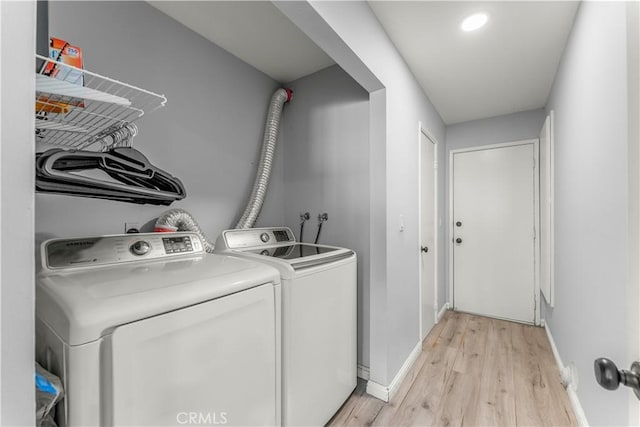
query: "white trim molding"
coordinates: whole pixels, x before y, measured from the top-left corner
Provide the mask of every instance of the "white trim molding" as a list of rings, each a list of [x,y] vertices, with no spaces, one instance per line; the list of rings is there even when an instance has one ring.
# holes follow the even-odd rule
[[[399,389],[402,382],[422,351],[422,343],[420,340],[411,352],[401,368],[396,375],[389,386],[385,386],[377,383],[371,380],[367,382],[366,392],[371,395],[385,402],[388,402],[392,399]]]
[[[389,402],[389,388],[385,386],[379,384],[371,380],[367,382],[366,392],[370,395],[385,402]]]
[[[545,321],[544,326],[557,366],[560,372],[562,382],[565,387],[577,421],[579,426],[584,427],[588,427],[589,424],[576,392],[577,388],[577,384],[574,365],[565,366],[562,361],[548,325]]]
[[[362,379],[366,381],[368,381],[370,376],[370,368],[361,364],[362,363],[358,363],[357,366],[357,377]]]
[[[450,309],[450,303],[446,302],[437,313],[437,317],[436,322],[437,323],[440,321],[446,312],[446,311]]]

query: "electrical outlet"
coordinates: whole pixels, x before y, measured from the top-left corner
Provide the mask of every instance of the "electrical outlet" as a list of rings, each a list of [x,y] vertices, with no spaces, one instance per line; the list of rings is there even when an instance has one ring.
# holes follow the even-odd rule
[[[124,227],[124,233],[128,234],[135,233],[139,233],[140,231],[140,223],[138,222],[125,222]]]

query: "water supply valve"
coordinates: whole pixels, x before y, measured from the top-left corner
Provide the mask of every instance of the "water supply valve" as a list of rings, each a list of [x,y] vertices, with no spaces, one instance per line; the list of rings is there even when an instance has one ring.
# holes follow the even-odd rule
[[[314,244],[318,244],[319,239],[322,228],[324,222],[328,220],[328,214],[325,212],[318,215],[318,227],[316,237],[314,243]]]

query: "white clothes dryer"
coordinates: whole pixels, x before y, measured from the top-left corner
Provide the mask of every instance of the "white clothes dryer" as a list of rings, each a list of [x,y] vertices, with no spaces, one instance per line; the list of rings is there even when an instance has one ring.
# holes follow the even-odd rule
[[[223,232],[216,242],[216,252],[230,254],[278,268],[281,276],[282,290],[282,374],[282,416],[284,425],[293,426],[325,425],[350,395],[356,386],[357,378],[357,312],[356,255],[352,250],[329,246],[298,243],[290,229],[285,227],[228,230]]]
[[[62,379],[66,395],[59,408],[58,424],[67,426],[280,425],[280,281],[278,271],[264,264],[226,256],[206,254],[197,235],[192,233],[150,233],[99,237],[49,240],[41,245],[42,268],[37,277],[36,294],[36,358],[39,363]]]

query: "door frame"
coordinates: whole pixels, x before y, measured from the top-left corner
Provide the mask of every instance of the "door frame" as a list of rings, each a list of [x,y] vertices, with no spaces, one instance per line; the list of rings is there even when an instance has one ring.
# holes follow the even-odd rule
[[[422,209],[422,185],[421,181],[422,173],[422,166],[421,162],[422,148],[421,137],[423,135],[434,144],[434,163],[433,167],[434,183],[434,243],[433,247],[434,265],[434,313],[435,315],[434,324],[438,322],[438,264],[439,260],[438,239],[439,218],[438,213],[439,204],[438,189],[438,150],[439,142],[432,133],[423,126],[422,122],[418,122],[417,142],[418,144],[418,221],[418,280],[419,296],[418,300],[419,308],[419,340],[421,342],[428,331],[422,331],[423,316],[422,303],[422,263],[420,262],[422,254],[421,249],[422,225],[421,227]]]
[[[453,180],[454,174],[453,163],[454,155],[460,153],[503,148],[533,144],[534,158],[533,164],[534,176],[534,290],[533,300],[534,306],[534,324],[539,326],[541,321],[540,282],[540,255],[539,232],[540,228],[539,179],[539,138],[529,139],[503,143],[493,144],[450,150],[449,153],[449,186],[448,190],[449,200],[449,210],[447,215],[449,239],[447,240],[448,252],[448,270],[449,272],[448,285],[451,309],[455,308],[454,291],[454,252],[453,237],[454,233],[453,220],[453,208],[454,204],[453,193]]]
[[[546,300],[549,307],[553,308],[555,304],[555,275],[554,271],[555,253],[555,202],[554,198],[555,188],[555,176],[554,169],[555,155],[554,134],[555,130],[554,117],[554,111],[550,110],[544,121],[541,131],[547,126],[548,132],[547,136],[548,140],[547,164],[545,166],[547,185],[546,189],[540,186],[539,191],[539,196],[545,195],[547,200],[545,201],[540,197],[540,219],[538,223],[539,237],[543,235],[547,238],[548,244],[546,248],[539,244],[539,257],[541,264],[544,256],[547,260],[549,271],[549,296],[545,295],[542,286],[542,277],[540,277],[541,294],[541,298]],[[549,220],[548,229],[543,229],[543,225],[541,219],[543,209],[548,209]],[[539,138],[538,164],[539,174],[542,168],[540,152],[543,149]],[[542,176],[538,176],[539,186]],[[542,204],[548,203],[548,207]],[[540,276],[542,267],[540,264]]]
[[[627,206],[628,214],[628,239],[627,244],[628,266],[626,290],[627,330],[627,338],[628,344],[626,354],[628,360],[622,365],[626,368],[634,361],[640,360],[640,294],[640,124],[638,117],[640,110],[640,86],[639,82],[640,70],[638,48],[640,44],[638,37],[640,33],[640,5],[636,2],[628,2],[626,6],[627,14],[627,48],[628,116],[627,126],[628,142],[628,202]],[[628,425],[640,425],[640,402],[631,391],[627,391],[628,407]]]

